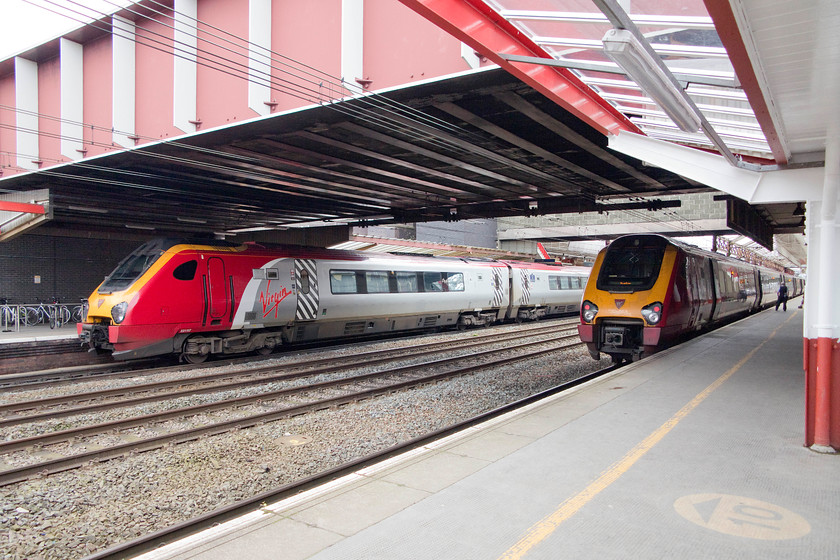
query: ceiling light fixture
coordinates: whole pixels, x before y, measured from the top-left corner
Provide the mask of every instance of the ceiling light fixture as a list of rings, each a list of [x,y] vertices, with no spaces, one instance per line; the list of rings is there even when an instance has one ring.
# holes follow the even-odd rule
[[[684,132],[698,132],[701,122],[696,110],[685,98],[683,91],[678,88],[660,61],[655,60],[642,43],[628,29],[613,29],[608,31],[602,39],[605,54],[623,69],[626,73],[671,119]]]

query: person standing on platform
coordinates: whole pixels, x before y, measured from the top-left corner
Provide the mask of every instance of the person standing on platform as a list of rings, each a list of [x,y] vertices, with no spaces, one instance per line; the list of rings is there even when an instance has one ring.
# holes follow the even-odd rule
[[[786,311],[786,305],[788,297],[788,289],[785,283],[781,283],[779,287],[777,295],[778,295],[775,310],[778,311],[780,304],[783,306],[783,311]]]

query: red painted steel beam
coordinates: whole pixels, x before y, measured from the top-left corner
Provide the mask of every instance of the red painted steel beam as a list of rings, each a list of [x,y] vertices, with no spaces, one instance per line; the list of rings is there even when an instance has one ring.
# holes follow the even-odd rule
[[[622,130],[645,134],[619,111],[601,97],[567,69],[556,67],[515,62],[502,58],[499,54],[525,56],[552,59],[550,55],[481,0],[399,0],[405,5],[449,33],[579,118],[603,134],[616,134]]]
[[[781,139],[771,116],[767,101],[764,96],[733,12],[730,3],[718,0],[704,0],[706,8],[713,21],[718,34],[727,52],[736,74],[748,99],[777,164],[783,165],[788,163],[788,158]]]
[[[0,200],[0,211],[27,213],[38,214],[42,215],[46,213],[46,211],[43,205],[28,203],[24,203],[5,201]]]

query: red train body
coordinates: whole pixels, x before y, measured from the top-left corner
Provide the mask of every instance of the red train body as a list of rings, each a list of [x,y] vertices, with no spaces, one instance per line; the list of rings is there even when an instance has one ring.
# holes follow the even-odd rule
[[[710,327],[737,316],[762,309],[776,301],[776,293],[781,282],[786,283],[790,297],[801,295],[805,283],[794,276],[741,261],[671,240],[659,235],[627,235],[617,239],[599,253],[584,292],[579,333],[594,359],[599,359],[601,352],[608,354],[615,362],[633,360],[655,352],[686,334]]]

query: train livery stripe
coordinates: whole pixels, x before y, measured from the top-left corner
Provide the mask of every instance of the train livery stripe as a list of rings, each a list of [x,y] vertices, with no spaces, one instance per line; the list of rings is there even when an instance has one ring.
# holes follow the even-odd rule
[[[501,272],[497,269],[493,269],[493,285],[494,291],[493,306],[498,307],[506,300],[504,290],[505,285],[502,278]]]
[[[524,305],[530,303],[530,292],[529,273],[528,269],[521,269],[521,275],[522,297],[519,305]]]
[[[296,320],[316,320],[319,303],[319,293],[315,259],[295,259],[295,273],[297,285],[297,294],[298,298],[296,314]],[[308,286],[302,286],[303,278],[307,278]]]

